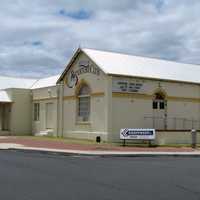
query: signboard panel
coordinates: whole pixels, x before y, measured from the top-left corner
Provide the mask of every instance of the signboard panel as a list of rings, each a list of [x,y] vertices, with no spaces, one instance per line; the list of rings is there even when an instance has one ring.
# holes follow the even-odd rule
[[[132,129],[124,128],[126,129],[121,129],[120,132],[120,139],[124,139],[123,140],[127,139],[146,140],[154,140],[155,138],[155,129]]]
[[[122,92],[135,93],[139,93],[144,92],[144,83],[132,80],[133,81],[121,80],[113,80],[113,87],[112,91],[115,92]]]

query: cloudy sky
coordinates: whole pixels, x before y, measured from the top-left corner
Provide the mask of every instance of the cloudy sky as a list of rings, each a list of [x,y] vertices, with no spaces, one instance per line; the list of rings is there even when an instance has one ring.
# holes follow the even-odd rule
[[[42,77],[57,74],[61,72],[71,56],[78,46],[133,54],[168,59],[182,62],[200,64],[200,20],[199,16],[200,8],[200,0],[98,0],[1,0],[0,9],[0,75],[27,77]]]

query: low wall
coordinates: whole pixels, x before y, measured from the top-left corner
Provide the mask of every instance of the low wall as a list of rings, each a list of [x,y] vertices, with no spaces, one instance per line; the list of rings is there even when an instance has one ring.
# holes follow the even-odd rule
[[[191,144],[192,142],[192,138],[191,131],[156,131],[156,138],[154,142],[152,143],[159,145],[178,144]],[[198,130],[197,135],[197,143],[200,144],[200,133]]]
[[[153,140],[152,139],[151,144],[160,145],[171,145],[182,144],[191,145],[192,143],[192,137],[191,130],[170,130],[166,131],[162,130],[156,130],[156,136],[155,140]],[[148,144],[148,141],[146,140],[126,140],[126,144],[132,144],[134,147],[134,144]],[[116,133],[117,137],[109,138],[110,139],[109,142],[118,142],[122,143],[124,141],[120,140],[119,134],[118,136]],[[198,130],[197,133],[197,144],[200,144],[200,130]]]

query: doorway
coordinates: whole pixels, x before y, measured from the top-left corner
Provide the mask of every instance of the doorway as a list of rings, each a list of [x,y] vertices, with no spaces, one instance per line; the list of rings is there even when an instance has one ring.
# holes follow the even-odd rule
[[[53,129],[53,103],[46,103],[46,129]]]
[[[156,129],[166,130],[167,128],[167,101],[166,101],[164,93],[160,92],[156,92],[158,93],[155,93],[153,101],[153,106],[152,104],[153,110],[153,127]]]
[[[5,131],[9,131],[10,129],[10,113],[11,105],[8,103],[0,103],[0,130]]]

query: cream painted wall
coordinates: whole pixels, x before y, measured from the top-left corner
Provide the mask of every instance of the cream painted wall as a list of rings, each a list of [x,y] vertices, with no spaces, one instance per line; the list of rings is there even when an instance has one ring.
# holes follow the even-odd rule
[[[75,71],[79,69],[79,61],[90,61],[96,68],[97,66],[84,53],[80,53],[72,65],[68,73],[64,77],[60,84],[54,87],[37,89],[32,91],[33,98],[33,102],[40,102],[40,119],[37,123],[32,120],[32,127],[33,133],[44,131],[46,131],[46,111],[45,104],[51,102],[53,103],[54,117],[53,134],[66,137],[91,139],[95,139],[97,135],[101,135],[104,140],[110,140],[115,141],[119,140],[119,132],[121,128],[152,128],[153,125],[152,121],[144,117],[155,115],[152,107],[152,101],[154,93],[159,89],[165,92],[167,103],[167,129],[184,129],[183,121],[179,121],[179,118],[192,119],[200,122],[200,85],[173,82],[154,80],[135,78],[129,78],[117,76],[109,76],[100,71],[100,75],[89,73],[83,73],[78,76],[79,82],[75,88],[69,88],[66,83],[69,73],[72,69]],[[77,103],[76,92],[82,82],[86,82],[91,89],[91,112],[90,121],[87,123],[81,123],[77,121]],[[112,93],[112,81],[116,80],[121,80],[136,81],[144,85],[143,89],[137,93],[133,94]],[[187,129],[192,128],[192,127],[189,121],[184,124]],[[197,128],[199,128],[197,124],[193,124],[193,128]],[[174,124],[174,119],[177,118],[176,124]],[[59,92],[58,99],[57,96],[57,92]]]
[[[113,97],[112,104],[113,109],[112,110],[112,134],[110,134],[109,139],[110,140],[119,140],[119,135],[121,127],[122,128],[147,128],[149,127],[145,124],[144,123],[144,116],[153,114],[152,111],[151,107],[152,105],[151,101],[147,100],[133,98],[119,97]]]
[[[192,144],[192,136],[190,131],[172,131],[156,131],[156,138],[154,142],[151,142],[158,145],[162,145],[177,144]],[[200,144],[200,132],[197,132],[197,143]]]
[[[199,109],[199,103],[189,102],[185,102],[169,101],[168,104],[168,119],[169,117],[168,123],[168,127],[171,129],[190,129],[194,128],[196,129],[200,129],[200,123],[198,123],[195,121],[200,121],[199,118],[200,114]],[[193,128],[192,125],[192,121],[189,120],[194,120],[195,122],[193,122]],[[184,118],[186,119],[184,123]],[[175,119],[176,121],[176,126],[175,123]]]
[[[143,89],[140,93],[142,94],[146,94],[150,95],[154,94],[155,90],[159,89],[159,88],[164,90],[167,94],[167,96],[178,97],[196,98],[200,98],[200,85],[195,84],[183,83],[165,81],[157,80],[153,80],[137,78],[129,78],[117,76],[115,76],[111,79],[116,80],[122,80],[133,81],[137,81],[144,84],[144,88]]]
[[[156,90],[161,89],[166,93],[167,105],[167,123],[168,129],[192,129],[192,121],[188,120],[197,120],[193,124],[193,128],[200,129],[200,86],[192,84],[159,81],[129,78],[119,77],[113,77],[113,80],[139,80],[139,82],[143,83],[144,87],[139,94],[133,94],[129,95],[121,93],[114,93],[112,99],[112,130],[109,136],[109,140],[119,140],[119,133],[121,128],[152,128],[153,124],[153,120],[147,119],[143,117],[147,116],[153,116],[152,102],[153,96]],[[185,122],[183,118],[186,118]]]
[[[105,140],[107,139],[107,133],[106,122],[107,118],[106,105],[107,102],[105,97],[106,95],[107,81],[106,76],[101,70],[99,75],[88,73],[81,74],[78,76],[79,80],[77,86],[74,88],[69,88],[65,81],[69,75],[69,72],[64,78],[64,91],[63,114],[63,128],[60,129],[61,130],[63,129],[63,137],[67,137],[91,139],[95,139],[98,134]],[[86,82],[91,89],[91,110],[90,121],[87,123],[77,121],[77,104],[76,91],[79,86],[82,82]],[[89,61],[96,67],[97,67],[85,54],[81,53],[71,67],[71,71],[73,69],[75,72],[79,67],[79,61]]]
[[[63,131],[63,136],[66,137],[78,137],[88,139],[94,139],[97,135],[101,135],[105,140],[107,138],[105,124],[105,102],[104,97],[91,97],[91,114],[89,123],[82,122],[78,122],[76,119],[76,103],[77,105],[76,99],[64,101],[64,106]]]
[[[107,140],[107,135],[106,120],[108,119],[107,114],[106,105],[107,101],[105,97],[107,94],[107,81],[106,77],[101,70],[100,75],[96,75],[91,73],[87,73],[79,75],[79,82],[76,88],[69,88],[66,83],[66,77],[64,77],[64,84],[62,89],[62,84],[56,86],[58,87],[43,88],[32,90],[33,103],[40,103],[40,121],[33,121],[33,113],[32,116],[32,132],[36,133],[48,131],[46,129],[46,109],[45,105],[50,102],[54,103],[54,123],[53,134],[56,135],[67,137],[91,139],[95,139],[96,135],[101,135],[103,140]],[[89,123],[79,123],[76,118],[77,110],[77,105],[76,90],[79,85],[83,80],[88,84],[91,89],[91,114]],[[91,60],[84,54],[80,54],[72,65],[72,69],[75,70],[79,69],[79,61]],[[59,96],[57,99],[57,90],[59,92]],[[96,67],[95,63],[91,63]],[[58,107],[58,112],[56,111]],[[58,127],[56,126],[58,122]]]
[[[82,80],[86,81],[91,88],[92,93],[105,92],[106,82],[106,80],[107,76],[101,71],[99,76],[91,73],[87,73],[79,75],[79,81],[78,85]],[[98,68],[98,66],[88,58],[88,56],[81,52],[74,62],[71,67],[71,69],[73,69],[75,71],[79,69],[79,62],[82,61],[90,61],[94,66]],[[75,89],[77,88],[70,88],[66,85],[66,81],[70,71],[65,75],[64,80],[65,84],[64,91],[64,96],[74,96],[75,94]]]
[[[52,135],[56,136],[57,134],[57,87],[55,86],[52,87],[42,88],[32,90],[32,95],[33,99],[32,104],[32,108],[34,111],[34,103],[39,103],[40,105],[40,116],[38,121],[34,121],[34,114],[32,111],[32,133],[35,134],[45,132],[47,132]],[[46,114],[47,110],[46,109],[46,104],[48,103],[52,103],[53,110],[52,115],[53,113],[52,119],[53,123],[52,125],[52,129],[47,129],[46,122],[46,118],[47,120]]]
[[[10,130],[13,135],[27,135],[31,134],[31,115],[32,111],[31,102],[31,97],[30,90],[26,89],[8,89],[10,90],[13,103],[12,102],[10,117]]]
[[[56,136],[57,132],[57,100],[46,100],[42,101],[34,101],[34,103],[40,103],[40,116],[38,121],[34,121],[33,114],[32,112],[32,133],[35,134],[44,132],[48,132],[53,135]],[[53,114],[52,118],[53,123],[52,125],[52,129],[47,129],[46,122],[46,104],[48,103],[52,103],[53,109]]]
[[[56,98],[57,96],[57,87],[55,86],[51,86],[53,87],[40,88],[32,90],[32,96],[33,100],[38,100],[52,98]]]

